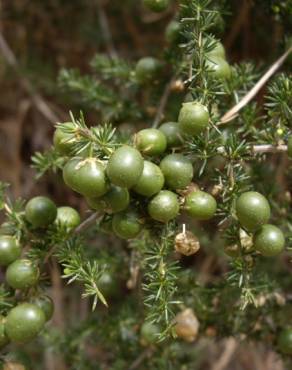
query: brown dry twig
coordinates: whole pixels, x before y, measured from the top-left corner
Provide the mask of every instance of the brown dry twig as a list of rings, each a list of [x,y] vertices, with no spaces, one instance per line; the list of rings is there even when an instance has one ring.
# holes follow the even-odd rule
[[[227,366],[235,352],[238,346],[238,344],[234,338],[232,337],[230,338],[228,338],[225,343],[225,348],[222,354],[218,360],[215,363],[211,370],[224,370]]]
[[[237,117],[238,113],[243,107],[249,103],[265,84],[269,79],[280,67],[291,52],[292,51],[292,47],[291,47],[274,63],[273,63],[267,71],[254,86],[239,102],[226,113],[221,117],[219,125],[220,124],[224,124],[232,120]]]
[[[3,35],[0,31],[0,52],[3,56],[7,63],[15,72],[19,76],[20,82],[24,89],[27,91],[31,98],[33,103],[40,113],[42,113],[45,118],[50,122],[55,123],[59,121],[59,117],[52,110],[42,97],[34,88],[31,83],[27,78],[22,75],[19,65],[15,56],[13,52],[3,36]]]
[[[172,85],[176,78],[176,76],[174,76],[167,84],[165,87],[164,91],[159,103],[155,117],[153,123],[152,127],[155,128],[159,125],[160,121],[163,117],[163,114],[169,97],[171,92]]]

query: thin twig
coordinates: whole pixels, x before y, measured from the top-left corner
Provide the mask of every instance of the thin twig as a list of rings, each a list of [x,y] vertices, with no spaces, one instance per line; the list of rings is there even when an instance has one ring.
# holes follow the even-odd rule
[[[219,359],[215,361],[215,363],[213,367],[212,366],[212,370],[223,370],[226,368],[238,346],[238,344],[234,338],[232,337],[230,338],[228,338],[225,343],[225,348]]]
[[[277,145],[277,146],[269,144],[263,144],[259,145],[254,145],[250,147],[251,152],[254,153],[273,153],[286,152],[288,149],[287,145]],[[217,152],[222,154],[226,151],[225,150],[224,146],[221,146],[217,148]]]
[[[174,81],[175,81],[176,77],[173,77],[165,87],[164,91],[159,103],[157,110],[152,126],[153,128],[157,128],[163,116],[164,111],[169,97],[171,92],[171,88]]]
[[[97,212],[95,212],[82,222],[74,231],[74,235],[76,235],[84,231],[94,224],[100,214]],[[54,245],[50,250],[46,256],[44,260],[44,264],[46,264],[54,252],[57,247],[57,245]]]
[[[22,75],[19,65],[13,52],[6,41],[1,32],[0,33],[0,52],[3,56],[9,66],[13,68],[16,73],[20,78],[20,82],[23,87],[28,93],[31,97],[32,101],[37,109],[42,113],[44,117],[48,119],[50,122],[55,123],[59,121],[59,117],[55,114],[49,106],[38,92],[36,92],[30,81]]]
[[[291,52],[292,51],[292,47],[290,47],[268,70],[255,85],[237,104],[221,117],[220,122],[220,124],[224,124],[232,120],[237,116],[239,111],[246,105],[248,104],[264,85],[269,79],[279,68]]]
[[[252,4],[249,0],[242,1],[242,5],[240,10],[231,27],[231,31],[230,31],[228,36],[226,39],[225,46],[227,50],[231,47],[234,41],[240,32],[241,29],[245,21],[250,9]]]
[[[96,212],[91,215],[76,228],[74,232],[75,235],[80,233],[82,232],[94,224],[97,219],[100,215],[98,212]]]
[[[287,145],[280,145],[276,146],[267,144],[268,145],[255,145],[252,147],[252,151],[255,153],[264,153],[271,152],[269,153],[285,152],[288,150]]]
[[[133,370],[138,369],[141,364],[147,357],[151,356],[154,351],[153,347],[148,347],[150,348],[146,348],[140,355],[132,364],[129,368],[128,370]]]
[[[114,46],[112,36],[109,25],[108,20],[106,13],[104,9],[104,4],[103,6],[102,0],[96,0],[96,5],[97,3],[99,21],[104,39],[107,48],[108,54],[109,54],[111,58],[117,58],[118,56],[117,52]]]

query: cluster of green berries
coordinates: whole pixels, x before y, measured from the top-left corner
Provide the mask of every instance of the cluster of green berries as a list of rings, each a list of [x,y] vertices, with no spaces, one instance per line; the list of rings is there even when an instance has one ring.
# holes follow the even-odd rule
[[[202,130],[203,121],[208,125],[209,115],[207,109],[199,103],[182,108],[179,118],[178,123],[173,122],[163,123],[159,129],[150,128],[141,130],[134,135],[132,145],[123,145],[119,147],[105,161],[92,156],[70,157],[63,169],[63,178],[68,187],[83,195],[92,209],[112,215],[112,229],[117,236],[126,239],[135,238],[143,228],[143,220],[148,217],[155,221],[165,223],[176,218],[181,209],[185,210],[190,216],[198,220],[207,220],[214,216],[217,204],[213,196],[205,192],[197,190],[190,190],[183,197],[179,195],[189,188],[194,175],[193,166],[191,160],[182,154],[173,152],[175,148],[179,148],[186,132],[185,128],[192,127],[192,132],[196,134]],[[54,141],[57,150],[67,155],[72,144],[71,134],[66,134],[60,124],[56,129]],[[147,214],[136,206],[137,199],[147,206]],[[188,116],[184,113],[188,110]]]
[[[266,198],[258,192],[250,191],[240,195],[236,202],[236,214],[240,224],[244,230],[253,234],[253,246],[254,250],[259,252],[264,256],[275,256],[283,251],[285,243],[285,239],[281,230],[277,227],[268,223],[271,213],[270,206]]]
[[[93,209],[113,215],[112,220],[112,228],[115,234],[122,238],[127,239],[135,238],[142,230],[144,217],[135,206],[132,195],[136,194],[143,197],[146,201],[148,214],[153,220],[164,223],[177,218],[181,208],[197,220],[207,220],[214,216],[217,204],[213,196],[203,191],[191,191],[182,199],[179,195],[189,187],[194,176],[192,163],[189,158],[179,153],[177,149],[182,146],[184,139],[189,136],[195,137],[207,129],[209,125],[210,119],[208,108],[198,101],[184,103],[179,113],[177,122],[165,122],[158,129],[150,128],[139,131],[134,137],[132,145],[124,145],[115,150],[107,160],[97,158],[91,155],[85,150],[77,156],[71,157],[74,145],[78,140],[78,135],[74,135],[74,123],[65,123],[57,126],[54,136],[54,146],[62,154],[70,157],[63,170],[63,180],[72,189],[85,197],[89,206]],[[145,83],[155,80],[161,68],[161,63],[154,58],[147,57],[141,59],[136,66],[136,78],[141,83]],[[217,41],[216,46],[208,56],[206,61],[216,59],[225,60],[225,51],[221,43]],[[162,1],[146,2],[148,4],[166,4]],[[221,71],[217,73],[214,68],[214,73],[220,78],[224,77]],[[172,30],[178,30],[173,24]]]
[[[7,285],[11,288],[25,293],[32,292],[30,298],[20,302],[15,306],[9,310],[5,316],[0,316],[0,347],[2,347],[10,342],[19,343],[26,343],[35,338],[43,328],[46,322],[51,319],[54,309],[54,305],[52,299],[46,295],[38,293],[36,288],[39,282],[40,275],[40,271],[36,263],[22,256],[24,252],[21,247],[21,244],[13,234],[14,232],[8,221],[1,226],[0,233],[0,266],[6,268],[5,278]],[[59,224],[69,229],[75,228],[80,222],[80,217],[78,213],[75,209],[68,207],[63,207],[57,208],[53,201],[46,197],[41,196],[37,196],[28,201],[23,216],[25,221],[32,232],[35,230],[39,231],[53,224]]]
[[[223,81],[231,77],[231,68],[229,64],[226,59],[226,55],[224,47],[220,41],[217,41],[212,38],[210,40],[215,44],[212,50],[205,55],[205,64],[207,68],[208,73],[213,77],[218,80],[222,80]],[[143,84],[147,84],[155,82],[159,78],[163,65],[160,60],[153,57],[148,56],[140,59],[136,64],[135,73],[138,83]],[[166,30],[166,38],[171,42],[178,40],[180,36],[180,25],[177,21],[172,21],[169,26]],[[207,42],[206,38],[203,42]]]

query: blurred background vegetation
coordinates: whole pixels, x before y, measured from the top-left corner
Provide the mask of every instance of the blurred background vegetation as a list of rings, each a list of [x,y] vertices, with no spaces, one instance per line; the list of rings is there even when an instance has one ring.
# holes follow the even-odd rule
[[[111,86],[109,90],[117,93],[107,110],[106,117],[102,116],[98,101],[83,93],[92,87],[84,75],[98,75],[98,66],[93,65],[95,53],[123,57],[133,64],[142,56],[149,55],[160,57],[165,51],[165,28],[172,19],[177,9],[176,1],[166,12],[154,14],[146,10],[138,0],[1,0],[0,5],[0,180],[11,183],[10,192],[12,197],[26,197],[39,194],[48,194],[60,205],[69,205],[78,208],[84,216],[87,208],[83,200],[64,186],[59,175],[47,175],[36,183],[31,162],[32,153],[50,148],[55,123],[68,120],[70,109],[77,116],[82,109],[88,122],[94,126],[106,118],[129,131],[135,131],[153,117],[153,108],[151,104],[145,108],[146,115],[129,117],[118,114],[118,96],[123,93],[123,85]],[[125,306],[119,307],[119,303],[127,290],[124,286],[115,298],[116,304],[108,310],[100,306],[94,314],[90,314],[90,306],[86,299],[81,300],[79,287],[64,287],[58,266],[52,264],[50,271],[52,282],[51,294],[55,301],[56,309],[52,327],[39,343],[18,349],[11,357],[26,364],[28,369],[60,370],[64,368],[73,369],[127,369],[126,364],[150,355],[140,344],[132,310]],[[226,47],[228,59],[233,62],[254,60],[260,70],[274,61],[283,51],[292,26],[292,1],[256,0],[217,1],[224,11],[224,20],[216,31]],[[196,343],[182,346],[178,343],[167,346],[163,349],[171,360],[174,355],[177,366],[152,364],[153,368],[167,369],[258,370],[284,370],[286,365],[269,347],[269,338],[264,338],[261,345],[242,344],[230,338],[214,341],[215,334],[211,326],[206,329],[206,337]],[[210,255],[188,260],[187,264],[195,268],[200,267],[200,280],[208,281],[227,271],[226,262],[220,255]],[[92,234],[92,245],[110,247],[114,256],[119,247],[117,240],[99,238],[97,242]],[[95,362],[99,357],[103,363],[115,364],[100,368]],[[285,272],[292,273],[284,259],[281,266]],[[74,83],[68,84],[68,73],[75,77]],[[117,339],[120,344],[118,349],[111,346]],[[106,89],[94,93],[101,95],[107,93]],[[264,97],[265,90],[258,97],[259,102]],[[292,62],[288,61],[286,69],[291,69]],[[145,98],[141,95],[141,106]],[[129,306],[134,304],[129,298]]]

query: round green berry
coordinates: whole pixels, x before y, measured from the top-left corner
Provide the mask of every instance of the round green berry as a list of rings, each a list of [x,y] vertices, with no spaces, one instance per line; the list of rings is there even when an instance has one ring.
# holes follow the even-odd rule
[[[13,263],[9,265],[6,271],[6,280],[9,286],[15,289],[19,289],[23,290],[31,287],[36,285],[38,281],[39,277],[39,270],[37,266],[31,261],[27,259],[16,259]]]
[[[28,222],[33,226],[37,228],[46,227],[55,221],[57,214],[57,208],[54,202],[48,198],[43,196],[37,196],[28,201],[25,208],[25,216]]]
[[[97,197],[101,196],[107,192],[108,188],[108,184],[105,173],[105,167],[102,162],[95,158],[87,158],[83,159],[78,157],[76,157],[69,160],[65,166],[63,170],[63,178],[66,185],[75,191],[87,197]]]
[[[118,281],[114,275],[113,271],[104,271],[100,277],[97,282],[98,287],[102,293],[105,297],[114,297],[118,292],[118,290],[119,286]]]
[[[21,249],[19,244],[17,240],[13,237],[8,235],[0,235],[0,266],[6,266],[10,264],[20,257],[21,253]]]
[[[0,350],[3,347],[7,344],[8,344],[9,340],[6,334],[5,328],[5,324],[6,320],[4,316],[0,315]]]
[[[166,40],[170,43],[174,43],[178,41],[180,37],[180,23],[177,21],[173,20],[168,24],[166,28],[165,33]]]
[[[277,227],[273,225],[267,224],[261,227],[256,233],[253,240],[255,250],[259,251],[263,256],[271,257],[277,255],[283,251],[285,244],[285,239],[283,234],[281,230]]]
[[[137,62],[135,72],[137,81],[141,84],[146,84],[152,82],[158,77],[160,69],[161,69],[161,65],[160,61],[152,57],[144,57]]]
[[[15,233],[15,229],[12,223],[8,221],[7,222],[3,222],[0,227],[0,235],[8,235],[13,236]]]
[[[194,191],[188,194],[185,199],[185,209],[189,215],[195,219],[200,220],[207,220],[213,217],[216,211],[217,207],[217,202],[213,196],[203,191]]]
[[[11,309],[7,316],[6,321],[5,327],[6,333],[8,337],[12,342],[21,343],[26,343],[30,341],[36,337],[42,329],[46,321],[44,312],[36,305],[31,303],[23,303]]]
[[[44,312],[46,320],[47,321],[51,320],[52,317],[54,312],[54,305],[53,301],[50,297],[46,295],[42,295],[42,296],[35,297],[32,301],[32,303],[33,303],[37,306]]]
[[[143,195],[147,197],[150,197],[157,193],[163,188],[164,182],[164,177],[160,167],[153,163],[148,161],[144,161],[144,166],[142,174],[138,182],[133,188],[134,191],[139,194]]]
[[[79,225],[81,221],[79,213],[74,209],[74,208],[66,206],[62,206],[64,207],[59,207],[57,210],[57,214],[56,223],[60,224],[60,225],[69,229],[70,230],[75,228]]]
[[[125,211],[117,213],[114,215],[112,223],[114,233],[118,236],[123,239],[131,239],[137,237],[140,232],[142,229],[142,224],[138,217],[140,217],[138,213],[134,210],[130,208]]]
[[[239,222],[247,231],[254,232],[261,226],[267,223],[270,217],[270,208],[269,204],[267,200],[264,196],[257,192],[250,191],[244,193],[240,195],[236,202],[236,212]]]
[[[138,150],[145,155],[150,156],[156,156],[162,154],[166,149],[167,145],[167,141],[165,136],[161,131],[157,129],[149,128],[150,129],[145,129],[138,132],[135,136],[135,144]]]
[[[162,190],[156,195],[152,199],[148,205],[148,212],[151,217],[152,218],[157,221],[164,222],[164,223],[176,218],[179,212],[179,204],[178,199],[176,194],[170,191],[166,190]]]
[[[292,355],[292,327],[287,327],[281,331],[278,337],[278,347],[281,352],[288,355]]]
[[[128,207],[130,200],[129,192],[128,189],[113,185],[111,185],[110,189],[105,195],[100,198],[87,198],[87,202],[90,207],[96,210],[103,211],[110,213],[116,213],[126,209]]]
[[[65,122],[67,123],[58,124],[54,133],[53,141],[55,148],[60,154],[65,155],[69,155],[72,150],[75,141],[75,137],[74,132],[75,126],[74,124],[70,122]]]
[[[108,177],[113,184],[121,187],[130,188],[134,186],[138,181],[143,171],[144,163],[143,158],[138,150],[134,148],[127,145],[124,145],[115,151],[111,156],[108,162],[107,169],[106,169]]]
[[[160,333],[160,329],[158,325],[152,323],[146,322],[141,326],[140,332],[141,338],[141,340],[143,345],[155,344],[157,342],[159,333]]]
[[[230,66],[226,60],[220,57],[213,55],[212,54],[206,62],[206,65],[210,68],[210,72],[215,78],[223,80],[226,79],[230,78],[231,74],[231,70]]]
[[[209,123],[209,113],[207,107],[202,104],[198,102],[188,102],[184,103],[179,113],[178,121],[181,131],[186,134],[194,136],[198,135],[202,132],[208,127]]]
[[[225,49],[223,45],[220,41],[216,41],[215,46],[211,51],[207,53],[207,58],[208,56],[211,60],[214,56],[216,59],[216,57],[224,59],[226,58],[226,54]]]
[[[159,127],[159,130],[165,135],[167,143],[167,147],[170,148],[177,147],[181,146],[182,142],[182,138],[179,125],[175,122],[166,122]]]
[[[182,189],[186,188],[190,184],[193,177],[193,167],[191,161],[182,155],[180,154],[169,154],[161,161],[160,166],[162,172],[165,178],[165,182],[168,187],[173,190]]]

